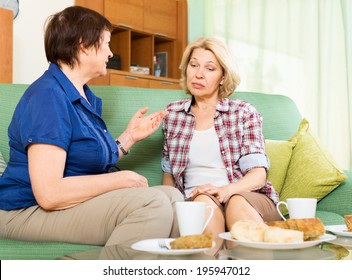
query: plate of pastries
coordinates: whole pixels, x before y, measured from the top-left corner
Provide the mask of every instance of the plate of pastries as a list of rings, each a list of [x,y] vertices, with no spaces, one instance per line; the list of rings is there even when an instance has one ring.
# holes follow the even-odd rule
[[[306,218],[304,219],[289,219],[282,221],[260,222],[245,220],[238,221],[232,225],[230,232],[225,232],[218,235],[223,239],[231,241],[243,246],[261,249],[279,250],[296,249],[311,247],[319,244],[323,242],[327,242],[336,239],[336,236],[331,234],[327,234],[325,230],[325,226],[319,218]]]
[[[352,214],[350,215],[344,215],[344,218],[345,224],[337,225],[326,226],[325,229],[330,232],[334,233],[336,235],[348,237],[352,237]]]
[[[193,235],[182,236],[177,238],[169,238],[149,239],[143,240],[135,243],[131,245],[132,249],[141,251],[145,251],[151,253],[163,255],[187,255],[199,253],[204,252],[214,247],[216,244],[213,240],[212,234],[197,234]],[[163,241],[163,246],[160,245],[160,241]]]

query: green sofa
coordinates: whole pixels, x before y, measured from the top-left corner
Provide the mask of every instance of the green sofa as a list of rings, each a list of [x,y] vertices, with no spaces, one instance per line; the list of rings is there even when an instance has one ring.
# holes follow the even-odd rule
[[[103,117],[112,135],[117,136],[122,132],[131,117],[140,107],[148,106],[150,111],[164,109],[167,103],[186,97],[182,90],[147,89],[111,86],[91,86],[94,93],[103,99]],[[284,96],[249,92],[237,92],[234,97],[249,101],[259,110],[263,117],[263,131],[266,139],[281,140],[286,140],[295,134],[302,118],[294,102],[289,98]],[[61,256],[95,248],[98,246],[89,245],[48,242],[43,243],[0,239],[0,259],[55,259]],[[162,175],[160,163],[162,144],[162,134],[160,128],[156,133],[134,146],[129,155],[121,160],[119,167],[123,169],[132,169],[147,177],[151,186],[160,184]],[[352,214],[352,172],[345,171],[349,178],[328,195],[318,202],[317,217],[321,218],[325,225],[338,224],[344,223],[343,214]],[[0,84],[0,150],[7,162],[9,153],[7,130],[10,121],[16,104],[28,85],[14,84]]]

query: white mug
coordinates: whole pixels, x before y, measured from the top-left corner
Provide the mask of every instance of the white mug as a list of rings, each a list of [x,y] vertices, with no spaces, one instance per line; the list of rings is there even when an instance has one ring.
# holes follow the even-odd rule
[[[205,228],[208,224],[213,216],[214,210],[212,207],[203,202],[187,201],[182,202],[176,202],[176,212],[181,237],[182,236],[198,234],[202,234]],[[204,222],[206,212],[206,208],[210,210],[208,218]]]
[[[287,219],[282,215],[279,205],[284,205],[287,207],[289,216],[291,219],[306,218],[314,218],[315,216],[316,211],[317,199],[313,198],[289,198],[285,201],[287,202],[281,201],[277,203],[276,208],[281,217],[285,220]]]

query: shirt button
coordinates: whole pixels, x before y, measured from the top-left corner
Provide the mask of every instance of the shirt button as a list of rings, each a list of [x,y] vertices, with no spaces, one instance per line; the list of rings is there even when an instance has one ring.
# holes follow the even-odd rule
[[[104,133],[108,132],[106,131],[108,130],[104,129]]]
[[[32,138],[29,138],[28,141],[30,144],[32,142]]]

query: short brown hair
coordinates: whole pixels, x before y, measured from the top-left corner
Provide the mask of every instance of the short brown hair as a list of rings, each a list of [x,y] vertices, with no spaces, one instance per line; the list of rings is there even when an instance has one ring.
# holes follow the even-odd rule
[[[194,50],[200,48],[211,51],[219,62],[222,69],[224,78],[223,83],[219,90],[219,98],[222,99],[230,96],[238,86],[240,82],[240,78],[238,73],[230,51],[226,44],[219,40],[214,38],[200,38],[195,41],[187,46],[185,50],[180,64],[181,76],[181,85],[186,92],[186,93],[191,94],[187,86],[187,68],[192,54]]]
[[[102,33],[105,30],[112,31],[114,26],[103,16],[97,12],[80,6],[71,6],[49,17],[46,23],[45,34],[45,51],[48,62],[59,64],[61,62],[68,64],[72,69],[76,63],[79,63],[77,55],[81,44],[86,48],[93,46],[98,49],[100,45]]]

